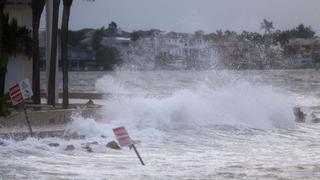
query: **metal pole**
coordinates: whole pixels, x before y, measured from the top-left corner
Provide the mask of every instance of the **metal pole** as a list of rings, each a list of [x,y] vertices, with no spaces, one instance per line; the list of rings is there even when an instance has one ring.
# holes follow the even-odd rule
[[[142,165],[145,165],[141,157],[140,156],[140,155],[137,150],[134,144],[131,145],[131,146],[134,150],[138,157]]]
[[[25,105],[25,104],[23,101],[22,104],[26,118],[26,120],[29,130],[30,135],[32,138],[33,134],[31,124],[28,117],[27,111]]]

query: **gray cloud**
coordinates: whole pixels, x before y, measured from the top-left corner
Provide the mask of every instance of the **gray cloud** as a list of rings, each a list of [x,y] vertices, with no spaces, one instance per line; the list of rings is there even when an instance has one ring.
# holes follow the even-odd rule
[[[71,29],[79,29],[87,27],[95,27],[107,26],[110,21],[115,21],[122,28],[130,31],[140,29],[144,29],[157,28],[168,31],[172,30],[182,32],[191,32],[201,29],[207,32],[212,32],[218,29],[228,29],[238,31],[246,30],[253,31],[259,31],[261,19],[266,18],[273,21],[276,29],[288,29],[296,26],[301,23],[312,26],[318,33],[320,30],[320,0],[96,0],[93,2],[89,2],[81,0],[75,0],[72,9],[70,25]]]

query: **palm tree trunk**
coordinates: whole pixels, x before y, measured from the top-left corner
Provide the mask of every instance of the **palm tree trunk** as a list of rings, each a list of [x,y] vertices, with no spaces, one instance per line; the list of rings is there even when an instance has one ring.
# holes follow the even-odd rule
[[[4,0],[0,0],[0,62],[1,60],[0,65],[0,97],[4,97],[5,85],[6,69],[7,63],[3,53],[3,35],[4,13],[4,5],[6,1]]]
[[[69,102],[68,83],[68,39],[69,23],[70,11],[72,3],[73,0],[63,0],[63,12],[61,30],[61,58],[62,64],[63,84],[63,108],[68,108]]]
[[[54,0],[53,3],[53,13],[52,28],[52,32],[51,36],[52,36],[51,42],[51,46],[50,65],[49,71],[48,86],[48,97],[47,101],[48,105],[52,105],[55,106],[55,101],[56,75],[56,69],[57,49],[57,42],[58,26],[58,22],[59,10],[60,0]]]
[[[32,79],[33,97],[33,101],[36,105],[41,103],[40,96],[40,69],[39,44],[39,27],[41,15],[46,1],[44,0],[32,0],[32,9],[33,21],[32,19],[33,34],[32,49],[33,49],[32,53],[33,59],[33,70]]]

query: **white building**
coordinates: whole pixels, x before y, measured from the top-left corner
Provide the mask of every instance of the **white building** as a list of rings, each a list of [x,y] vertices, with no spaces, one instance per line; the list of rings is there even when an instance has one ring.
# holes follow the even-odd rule
[[[213,44],[203,38],[188,34],[176,33],[172,34],[163,32],[157,32],[150,36],[145,37],[139,39],[131,44],[126,57],[124,57],[126,64],[130,64],[131,67],[142,67],[142,69],[206,69],[211,67],[216,64],[217,50]]]
[[[168,65],[174,68],[179,68],[179,67],[183,69],[188,68],[205,68],[214,64],[214,59],[217,55],[217,51],[213,47],[211,43],[203,38],[199,37],[196,37],[192,35],[186,35],[184,34],[180,35],[178,34],[173,36],[171,35],[163,33],[155,36],[156,46],[156,54],[161,54],[170,57],[169,63]]]
[[[117,49],[128,48],[131,42],[131,39],[130,38],[122,37],[103,37],[102,42],[101,40],[101,45],[103,45],[105,47],[112,47],[117,48]]]

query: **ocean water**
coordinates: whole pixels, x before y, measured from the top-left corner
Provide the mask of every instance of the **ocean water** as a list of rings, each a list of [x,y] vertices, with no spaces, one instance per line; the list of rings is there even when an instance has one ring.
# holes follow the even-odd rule
[[[30,138],[24,141],[2,140],[5,144],[0,147],[0,179],[316,179],[320,178],[320,125],[311,121],[311,113],[320,113],[319,103],[320,73],[313,70],[220,71],[131,71],[101,72],[71,72],[72,91],[88,91],[106,93],[112,93],[102,102],[103,108],[98,112],[102,119],[83,118],[75,112],[72,123],[66,128],[86,137],[86,139],[74,140],[67,140],[56,138],[38,139]],[[105,145],[115,138],[111,129],[119,126],[125,126],[132,138],[141,142],[136,145],[146,165],[142,167],[133,150],[124,147],[121,151],[108,149]],[[305,123],[296,123],[292,108],[299,105],[307,115]],[[85,148],[87,142],[98,142],[90,146],[94,152],[88,153]],[[65,151],[65,147],[71,144],[75,146],[75,151]],[[59,147],[49,147],[48,143],[60,143]]]

